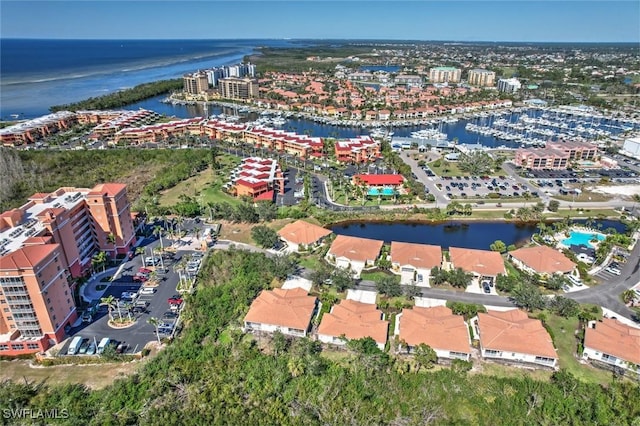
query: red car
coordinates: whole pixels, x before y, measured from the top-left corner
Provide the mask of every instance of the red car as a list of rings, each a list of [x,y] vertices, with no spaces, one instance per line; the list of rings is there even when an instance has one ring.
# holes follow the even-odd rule
[[[143,274],[137,274],[133,276],[133,281],[140,282],[145,282],[149,279],[147,275]]]
[[[181,296],[179,295],[175,295],[168,299],[168,303],[171,305],[179,305],[183,303],[183,300]]]
[[[151,273],[152,271],[149,269],[142,267],[140,267],[138,272],[139,274],[143,274],[147,275]]]

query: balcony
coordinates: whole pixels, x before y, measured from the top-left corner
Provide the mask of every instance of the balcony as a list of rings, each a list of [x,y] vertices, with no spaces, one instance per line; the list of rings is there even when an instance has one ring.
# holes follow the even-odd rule
[[[29,293],[28,293],[25,288],[24,290],[13,290],[15,291],[4,290],[4,295],[7,296],[29,296]]]

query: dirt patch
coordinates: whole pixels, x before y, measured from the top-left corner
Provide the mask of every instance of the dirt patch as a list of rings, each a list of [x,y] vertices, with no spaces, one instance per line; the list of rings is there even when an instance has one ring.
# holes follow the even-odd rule
[[[249,244],[255,244],[251,236],[251,229],[258,224],[238,223],[234,223],[227,221],[220,221],[222,227],[219,235],[219,239],[228,240]],[[293,219],[278,219],[266,224],[269,227],[278,230],[287,224],[293,222]]]
[[[133,169],[129,175],[119,178],[119,182],[127,185],[127,194],[129,199],[132,204],[142,195],[144,187],[150,182],[152,181],[155,175],[162,167],[161,165],[145,165]]]
[[[112,384],[115,379],[125,377],[135,372],[144,361],[137,361],[126,363],[122,363],[87,365],[70,365],[47,367],[31,366],[30,361],[22,360],[15,360],[13,361],[4,361],[0,362],[0,380],[9,379],[15,381],[27,379],[26,380],[38,382],[44,382],[57,385],[78,383],[83,384],[93,389],[100,389]]]

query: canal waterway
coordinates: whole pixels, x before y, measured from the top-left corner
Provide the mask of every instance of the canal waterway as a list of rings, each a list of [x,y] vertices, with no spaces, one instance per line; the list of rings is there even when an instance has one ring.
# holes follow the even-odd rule
[[[449,141],[457,140],[461,144],[480,144],[487,147],[494,148],[502,147],[515,148],[522,146],[519,142],[498,139],[493,136],[470,132],[466,128],[467,123],[483,126],[491,126],[492,121],[499,116],[487,115],[486,116],[446,123],[444,122],[436,126],[427,124],[411,126],[391,127],[386,128],[393,133],[394,137],[410,137],[413,132],[425,129],[437,129],[446,134]],[[149,109],[164,115],[182,118],[201,117],[207,115],[218,115],[222,113],[228,115],[240,115],[242,121],[252,121],[260,116],[255,113],[240,113],[236,110],[215,105],[209,105],[206,111],[203,105],[174,105],[160,102],[167,97],[163,95],[145,100],[128,106],[128,110],[142,108]],[[284,130],[316,137],[349,138],[370,134],[372,129],[364,128],[360,126],[348,127],[316,122],[305,118],[288,118],[284,125],[277,127]],[[544,110],[532,108],[513,113],[504,112],[500,117],[511,122],[517,122],[521,115],[525,114],[530,118],[540,118]],[[608,120],[600,120],[599,127],[608,130],[613,134],[619,134],[622,129],[610,126]]]
[[[330,228],[335,234],[382,240],[389,243],[393,241],[437,245],[447,249],[449,246],[488,250],[490,245],[497,240],[501,240],[507,245],[513,244],[520,246],[526,243],[537,230],[536,224],[530,223],[525,224],[509,222],[487,221],[450,221],[442,223],[403,222],[349,222],[334,224]],[[619,221],[609,220],[596,221],[595,226],[600,222],[602,230],[613,228],[620,232],[624,232],[625,225]],[[576,220],[575,224],[584,224],[585,220]]]

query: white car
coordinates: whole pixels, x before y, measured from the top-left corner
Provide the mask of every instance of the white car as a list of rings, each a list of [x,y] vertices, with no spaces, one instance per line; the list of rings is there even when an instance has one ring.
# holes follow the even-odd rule
[[[148,265],[155,265],[160,263],[160,258],[156,256],[149,256],[145,258],[145,264]]]
[[[132,300],[136,298],[137,297],[137,293],[133,292],[123,292],[121,295],[121,299],[127,299]]]
[[[140,289],[140,294],[142,295],[146,295],[153,294],[156,292],[156,288],[152,287],[142,287],[141,291]]]
[[[613,267],[609,267],[605,269],[606,271],[618,276],[621,275],[621,271],[618,269]]]

